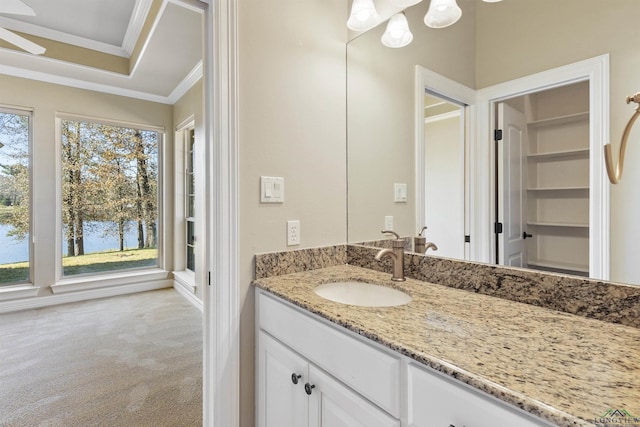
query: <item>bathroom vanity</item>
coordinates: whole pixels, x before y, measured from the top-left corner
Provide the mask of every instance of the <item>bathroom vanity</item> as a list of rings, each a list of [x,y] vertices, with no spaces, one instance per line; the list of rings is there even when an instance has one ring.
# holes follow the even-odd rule
[[[406,282],[392,282],[388,273],[351,265],[338,265],[256,279],[257,363],[257,417],[259,426],[446,426],[572,426],[605,425],[607,412],[612,409],[625,410],[634,416],[640,412],[640,329],[629,327],[408,278]],[[313,289],[320,284],[347,280],[360,281],[397,288],[413,298],[408,304],[392,307],[363,307],[330,301],[317,295]]]

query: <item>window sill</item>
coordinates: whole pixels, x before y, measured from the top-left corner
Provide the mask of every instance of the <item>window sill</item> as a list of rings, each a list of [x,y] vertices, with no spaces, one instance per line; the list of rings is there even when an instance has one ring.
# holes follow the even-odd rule
[[[31,284],[22,284],[20,285],[16,285],[4,286],[0,287],[0,301],[6,301],[16,299],[28,298],[37,296],[39,291],[39,287],[34,286]]]
[[[173,273],[175,281],[179,283],[184,289],[186,289],[195,295],[196,291],[195,275],[192,271],[184,270],[182,271],[174,271]]]
[[[170,272],[160,269],[148,269],[150,270],[131,271],[99,275],[85,276],[74,278],[65,278],[52,285],[51,289],[54,294],[60,294],[68,292],[82,291],[87,290],[108,287],[128,285],[145,282],[169,280],[170,276]]]

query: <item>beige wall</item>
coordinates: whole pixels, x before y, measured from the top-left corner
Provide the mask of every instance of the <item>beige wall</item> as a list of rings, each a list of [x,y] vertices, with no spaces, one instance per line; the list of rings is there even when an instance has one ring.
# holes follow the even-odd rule
[[[35,285],[40,287],[39,296],[51,294],[50,286],[56,282],[55,271],[56,227],[54,214],[56,209],[56,146],[55,123],[56,113],[62,113],[164,127],[167,131],[165,144],[170,150],[173,144],[172,121],[172,106],[128,98],[8,76],[0,75],[0,103],[4,106],[13,106],[33,109],[33,150],[32,171],[34,183],[33,190],[33,213],[36,226],[35,233],[36,241],[33,258],[38,267],[35,271],[33,279]],[[172,238],[172,222],[168,221],[163,234],[163,239]],[[170,172],[165,187],[170,190],[173,185]],[[165,216],[169,214],[172,204],[163,206]],[[170,247],[165,252],[170,259],[173,255]]]
[[[475,34],[475,3],[464,4],[462,18],[453,26],[437,30],[426,27],[422,21],[429,5],[428,0],[408,9],[406,13],[414,39],[410,45],[399,49],[391,49],[381,45],[380,38],[387,25],[382,25],[351,41],[347,47],[348,69],[348,124],[349,222],[348,239],[352,242],[380,239],[385,216],[394,216],[394,230],[404,237],[416,234],[415,177],[414,153],[415,149],[415,66],[419,65],[473,88],[475,77],[475,44],[470,42]],[[408,183],[408,203],[394,203],[393,183]]]
[[[477,11],[477,87],[481,88],[537,72],[607,53],[610,55],[610,137],[616,157],[623,128],[633,113],[633,106],[626,105],[625,97],[640,91],[640,47],[638,43],[637,18],[640,14],[640,2],[633,0],[617,0],[613,2],[603,2],[598,0],[537,0],[533,1],[503,1],[496,7],[490,4],[479,4]],[[640,128],[632,132],[629,142],[623,178],[620,184],[611,186],[611,280],[629,283],[640,283],[640,266],[634,259],[637,243],[640,238],[640,222],[637,218],[640,211],[640,192],[636,190],[640,181]]]
[[[240,223],[241,367],[240,425],[245,427],[254,426],[254,312],[253,288],[249,285],[254,276],[254,253],[321,246],[346,242],[345,87],[345,53],[347,8],[344,0],[267,1],[247,0],[238,4],[239,68]],[[285,203],[277,205],[259,204],[259,179],[261,175],[285,177]],[[301,246],[286,247],[286,220],[301,220]]]

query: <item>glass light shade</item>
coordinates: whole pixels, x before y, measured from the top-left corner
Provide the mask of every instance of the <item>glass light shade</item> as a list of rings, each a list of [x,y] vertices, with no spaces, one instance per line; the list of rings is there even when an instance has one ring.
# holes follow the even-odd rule
[[[372,28],[378,24],[381,19],[376,10],[374,5],[373,0],[354,0],[353,2],[350,16],[347,22],[347,27],[354,31],[365,31]]]
[[[421,2],[423,0],[390,0],[390,3],[395,6],[404,8],[409,7]]]
[[[413,36],[409,28],[406,17],[403,13],[399,13],[392,16],[389,21],[385,32],[381,38],[381,42],[386,46],[392,48],[399,48],[408,45],[413,40]]]
[[[425,16],[424,21],[427,26],[433,28],[443,28],[451,25],[458,21],[462,15],[462,11],[457,4],[455,0],[431,0],[431,2],[427,13]]]

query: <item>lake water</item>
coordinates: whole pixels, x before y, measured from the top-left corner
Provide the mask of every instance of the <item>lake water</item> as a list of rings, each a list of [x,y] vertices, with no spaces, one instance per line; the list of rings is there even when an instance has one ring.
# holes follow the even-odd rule
[[[104,236],[104,231],[114,223],[93,221],[85,223],[84,237],[85,253],[101,252],[109,250],[115,250],[119,249],[119,239],[115,236]],[[0,265],[10,263],[28,261],[28,243],[26,239],[18,241],[13,237],[8,237],[7,234],[12,228],[9,224],[0,224]],[[125,248],[137,248],[137,230],[135,222],[130,222],[130,229],[125,235]],[[67,255],[66,242],[63,246],[63,255]]]

